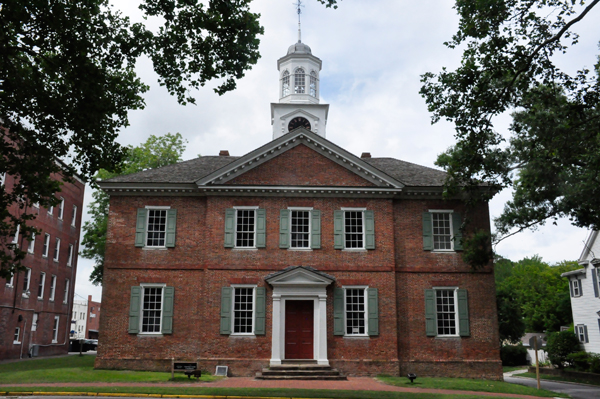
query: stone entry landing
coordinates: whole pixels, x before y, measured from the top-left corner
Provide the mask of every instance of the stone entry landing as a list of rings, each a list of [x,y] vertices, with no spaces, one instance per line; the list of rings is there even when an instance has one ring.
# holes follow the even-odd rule
[[[267,368],[263,368],[262,371],[256,374],[256,379],[261,380],[339,380],[347,380],[347,377],[341,374],[339,370],[334,369],[330,366],[317,364],[313,361],[295,362],[284,361],[284,364]]]

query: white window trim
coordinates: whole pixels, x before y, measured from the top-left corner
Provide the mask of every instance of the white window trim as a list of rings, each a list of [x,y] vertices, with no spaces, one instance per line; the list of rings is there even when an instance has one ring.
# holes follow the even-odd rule
[[[449,219],[450,229],[450,239],[451,249],[432,249],[432,252],[455,252],[454,245],[454,232],[453,219],[451,215]],[[453,210],[443,209],[431,209],[427,211],[430,213],[442,213],[453,214],[454,212]],[[434,240],[433,227],[433,216],[431,221],[432,225],[432,244],[435,248]]]
[[[15,330],[14,335],[18,336],[16,337],[18,338],[15,340],[13,335],[13,344],[21,344],[20,337],[21,339],[21,331],[20,327],[16,327]]]
[[[257,223],[257,215],[258,217],[257,210],[260,208],[257,206],[235,206],[232,208],[236,210],[234,218],[235,226],[234,235],[235,233],[234,240],[234,248],[237,249],[247,250],[249,249],[254,250],[252,249],[257,249],[256,245],[257,235],[256,231]],[[238,229],[237,231],[238,226],[237,221],[238,210],[255,210],[254,223],[254,231],[253,229],[254,236],[254,240],[253,238],[254,245],[245,247],[243,246],[237,246],[237,237]]]
[[[72,212],[72,218],[71,225],[72,227],[76,227],[77,213],[77,209],[78,209],[77,205],[73,205]]]
[[[39,313],[33,313],[32,320],[31,331],[34,332],[37,330],[37,326],[39,318]]]
[[[573,293],[573,297],[581,297],[581,290],[580,283],[579,279],[575,278],[576,279],[572,279]]]
[[[585,340],[585,331],[584,329],[585,325],[583,324],[579,324],[575,326],[575,327],[577,331],[576,332],[577,337],[580,343],[586,343]],[[580,338],[583,337],[583,340]]]
[[[58,338],[60,322],[60,316],[56,316],[54,317],[53,332],[52,343],[56,343],[58,342]],[[54,327],[56,326],[56,328],[54,331]]]
[[[341,210],[344,212],[343,217],[343,242],[344,246],[343,251],[357,251],[362,252],[366,251],[366,240],[365,211],[368,209],[365,207],[341,207]],[[362,212],[362,240],[363,246],[359,248],[346,248],[346,226],[345,221],[346,223],[345,212],[350,211]]]
[[[435,311],[435,325],[436,337],[447,338],[451,338],[460,337],[460,330],[458,308],[458,301],[457,292],[459,288],[455,286],[445,287],[432,287],[435,293],[434,301]],[[452,290],[454,294],[454,314],[455,328],[456,334],[438,334],[438,323],[437,300],[437,290]]]
[[[55,248],[54,252],[53,261],[58,262],[59,262],[60,254],[60,249],[61,239],[57,237],[55,241]]]
[[[31,268],[27,268],[26,272],[25,272],[27,276],[27,285],[23,291],[22,296],[25,298],[29,298],[30,296],[31,275]]]
[[[28,246],[27,252],[30,253],[34,253],[35,247],[35,240],[36,234],[34,233],[36,232],[32,233]]]
[[[166,249],[166,232],[168,220],[165,221],[165,238],[164,245],[160,246],[151,246],[147,245],[148,241],[149,213],[150,210],[167,210],[171,209],[171,206],[145,206],[146,212],[146,222],[144,240],[144,245],[143,249]],[[168,218],[168,212],[165,217]]]
[[[140,316],[138,334],[136,335],[149,336],[163,336],[162,329],[162,321],[164,309],[164,295],[165,291],[166,283],[141,283],[140,286],[142,289],[142,293],[140,299]],[[144,312],[143,305],[145,290],[145,288],[162,288],[161,293],[161,312],[159,332],[143,332],[143,318]],[[85,318],[84,313],[81,313],[82,319],[83,321]]]
[[[51,278],[50,294],[49,301],[51,301],[53,302],[55,298],[56,288],[57,275],[52,275]]]
[[[41,272],[41,279],[40,283],[38,287],[41,286],[42,288],[41,293],[42,294],[37,296],[38,299],[43,299],[45,287],[45,282],[46,274],[45,272]]]
[[[232,314],[231,319],[231,332],[230,336],[255,336],[256,318],[256,299],[257,285],[249,284],[233,284],[235,285],[230,285],[233,290],[232,297],[231,310]],[[253,288],[252,303],[252,333],[235,333],[235,290],[239,288]]]
[[[15,274],[11,275],[10,279],[6,281],[6,287],[9,288],[13,288],[14,280],[14,275]]]
[[[313,207],[289,207],[287,208],[290,212],[289,219],[289,246],[288,250],[295,251],[312,251],[311,245],[312,239],[312,215]],[[309,211],[308,237],[308,247],[292,247],[292,218],[291,211]]]
[[[49,215],[53,215],[54,206],[50,206],[48,209],[48,210],[47,214]]]
[[[343,286],[344,294],[344,337],[348,338],[363,337],[369,337],[368,330],[369,326],[368,325],[368,319],[369,315],[368,310],[368,295],[367,291],[370,286],[362,285],[354,285],[352,286]],[[365,332],[362,334],[347,334],[347,317],[346,290],[348,289],[362,289],[363,291],[365,308],[364,312],[365,328]]]
[[[59,220],[63,220],[64,212],[65,199],[62,197],[61,196],[61,201],[59,205],[59,209],[58,218]]]
[[[45,232],[44,241],[44,250],[42,254],[42,257],[48,258],[50,239],[50,234],[46,233]]]
[[[11,243],[16,245],[18,248],[18,242],[20,231],[20,225],[17,225],[16,233],[15,234]]]
[[[73,244],[69,244],[67,264],[66,265],[70,267],[72,266],[74,251],[74,246]]]
[[[64,295],[63,304],[67,304],[68,303],[70,288],[70,281],[69,279],[65,279],[65,286]]]

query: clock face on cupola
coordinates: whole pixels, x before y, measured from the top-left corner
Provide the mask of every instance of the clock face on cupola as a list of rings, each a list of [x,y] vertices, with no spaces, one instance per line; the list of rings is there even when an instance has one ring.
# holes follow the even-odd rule
[[[311,125],[309,121],[305,118],[301,117],[295,117],[289,122],[288,127],[288,131],[291,131],[297,128],[302,127],[306,128],[307,130],[311,130]]]

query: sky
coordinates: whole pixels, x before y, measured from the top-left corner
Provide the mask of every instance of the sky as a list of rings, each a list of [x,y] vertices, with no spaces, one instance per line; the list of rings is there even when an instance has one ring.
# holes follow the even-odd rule
[[[446,0],[399,0],[341,1],[337,10],[326,8],[315,0],[306,0],[302,9],[302,39],[323,62],[320,78],[321,103],[330,104],[326,138],[358,156],[363,152],[370,152],[373,157],[391,157],[434,168],[436,157],[454,143],[453,125],[443,120],[433,125],[424,100],[419,94],[421,75],[427,72],[438,73],[444,66],[451,70],[460,65],[461,51],[449,49],[442,44],[456,33],[459,19],[452,7],[455,2]],[[138,63],[137,74],[152,88],[145,95],[146,109],[129,112],[130,125],[122,130],[118,140],[121,144],[138,146],[150,136],[179,132],[188,142],[183,157],[184,161],[200,155],[218,155],[220,150],[228,150],[232,156],[241,156],[272,140],[270,102],[278,102],[279,75],[276,61],[287,53],[288,47],[297,41],[298,33],[297,15],[293,0],[253,0],[251,10],[261,14],[260,21],[265,30],[260,45],[261,58],[239,83],[235,91],[219,96],[211,90],[218,83],[210,83],[193,94],[197,101],[196,105],[182,106],[158,84],[150,62],[143,59]],[[549,263],[578,259],[589,231],[571,226],[567,220],[559,220],[556,226],[550,223],[534,232],[520,233],[499,243],[495,249],[498,254],[514,261],[537,255]],[[556,59],[557,64],[567,72],[594,65],[598,51],[597,22],[600,18],[600,9],[594,9],[573,30],[581,34],[580,42],[565,55]],[[101,287],[95,287],[88,281],[94,263],[79,256],[75,291],[77,300],[92,294],[95,301],[101,299]],[[114,5],[135,21],[141,21],[135,0],[113,0]],[[492,218],[500,214],[506,201],[510,199],[510,191],[504,190],[489,203]],[[500,132],[506,132],[510,119],[504,116],[496,125]],[[84,221],[90,219],[86,213],[92,190],[87,186],[85,198]]]

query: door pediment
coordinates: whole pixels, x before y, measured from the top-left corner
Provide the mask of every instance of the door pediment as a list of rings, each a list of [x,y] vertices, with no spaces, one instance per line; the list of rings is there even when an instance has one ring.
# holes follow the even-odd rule
[[[304,266],[292,266],[280,271],[269,275],[265,277],[265,281],[274,287],[323,287],[323,288],[329,285],[335,281],[335,278],[313,268]]]

